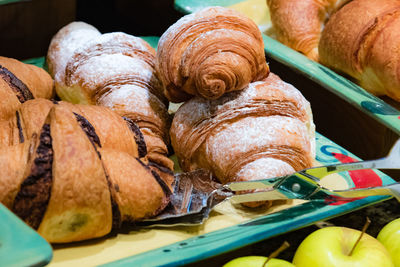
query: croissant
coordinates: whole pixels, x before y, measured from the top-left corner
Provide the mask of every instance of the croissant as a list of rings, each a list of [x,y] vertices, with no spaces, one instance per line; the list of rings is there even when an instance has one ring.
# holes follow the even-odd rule
[[[352,77],[364,88],[368,91],[376,95],[386,95],[400,102],[400,57],[399,53],[400,31],[400,1],[394,0],[354,0],[345,6],[332,16],[324,29],[319,47],[321,62],[325,65],[338,71],[346,73]]]
[[[174,24],[162,35],[158,45],[157,54],[157,69],[164,87],[164,93],[171,102],[181,102],[189,99],[194,95],[200,96],[210,99],[217,99],[225,93],[236,90],[241,90],[251,82],[267,77],[269,70],[265,60],[263,39],[257,25],[250,19],[231,9],[220,7],[209,7],[192,14],[183,17]]]
[[[127,117],[138,125],[144,136],[147,146],[149,160],[172,171],[173,162],[166,157],[168,150],[166,145],[169,141],[168,132],[170,121],[168,110],[168,102],[163,95],[161,84],[155,72],[155,51],[142,39],[119,32],[100,35],[93,27],[83,23],[79,27],[74,23],[66,26],[58,32],[52,40],[49,49],[47,58],[50,65],[54,66],[54,75],[56,82],[56,90],[61,99],[74,103],[91,104],[109,107],[122,116]],[[83,45],[82,41],[74,43],[75,37],[91,32]]]
[[[91,40],[101,35],[101,33],[93,26],[83,22],[71,22],[67,27],[63,27],[53,38],[50,44],[49,49],[50,53],[47,54],[47,62],[50,75],[54,78],[56,86],[56,90],[58,95],[62,94],[62,91],[58,90],[59,86],[64,84],[65,74],[65,68],[68,62],[76,49],[84,45]]]
[[[244,90],[229,93],[217,100],[208,100],[198,97],[191,99],[179,108],[173,120],[170,132],[172,145],[178,157],[182,170],[189,171],[201,168],[209,170],[223,183],[262,179],[289,174],[302,169],[312,166],[315,155],[315,127],[313,123],[310,105],[296,88],[282,81],[278,76],[271,73],[266,80],[252,83]]]
[[[273,26],[271,34],[273,36],[282,43],[304,54],[311,59],[315,61],[319,61],[318,50],[318,46],[322,30],[326,21],[330,16],[334,12],[350,0],[267,0],[267,4],[269,8],[272,25]]]
[[[30,99],[39,98],[51,98],[54,94],[53,85],[53,81],[49,74],[44,70],[33,65],[23,63],[15,59],[3,57],[0,57],[0,121],[6,119],[14,115],[16,110],[20,107],[21,104]]]
[[[0,148],[0,167],[3,171],[0,180],[0,201],[41,234],[44,238],[53,243],[60,243],[84,240],[103,236],[110,232],[113,227],[118,228],[122,222],[132,222],[156,215],[168,204],[171,191],[171,184],[167,184],[146,162],[145,158],[139,160],[142,152],[138,148],[145,145],[142,138],[137,136],[140,132],[135,124],[125,120],[107,108],[103,107],[72,104],[39,99],[26,101],[17,112],[21,118],[20,131],[25,140],[17,144]],[[42,123],[31,123],[32,118],[37,117],[39,113],[43,115],[40,119]],[[39,112],[44,106],[48,113]]]

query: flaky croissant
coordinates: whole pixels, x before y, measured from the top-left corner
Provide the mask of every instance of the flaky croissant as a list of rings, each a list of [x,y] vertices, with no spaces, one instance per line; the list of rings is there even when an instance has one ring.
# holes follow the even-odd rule
[[[273,25],[272,34],[278,41],[304,54],[311,59],[315,61],[319,61],[318,50],[318,45],[323,27],[330,15],[350,0],[267,0],[268,7],[269,7],[272,25]]]
[[[147,145],[149,159],[171,170],[173,166],[173,162],[167,158],[168,131],[170,120],[167,110],[169,104],[162,93],[161,84],[155,72],[155,50],[142,39],[119,32],[100,35],[92,26],[81,22],[67,25],[54,36],[50,45],[47,58],[50,66],[54,66],[53,71],[57,93],[62,99],[74,103],[94,104],[109,107],[122,116],[129,118],[139,126],[144,135]],[[88,34],[84,44],[77,36]]]
[[[157,69],[164,87],[164,93],[171,102],[181,102],[189,99],[194,95],[200,96],[210,99],[217,99],[225,93],[236,90],[240,90],[247,86],[250,82],[263,79],[268,76],[269,70],[264,57],[264,46],[262,36],[256,24],[250,19],[231,9],[220,7],[210,7],[184,17],[171,26],[161,37],[157,51]]]
[[[0,147],[0,168],[2,172],[0,179],[0,202],[9,208],[50,242],[59,243],[78,241],[107,235],[111,229],[119,227],[122,222],[132,222],[156,215],[168,204],[171,184],[166,183],[145,161],[138,158],[144,152],[137,148],[145,145],[135,124],[125,120],[107,108],[95,106],[77,105],[61,102],[52,102],[42,99],[26,101],[17,112],[21,121],[16,131],[24,138],[13,145]],[[42,114],[39,121],[38,114]]]
[[[333,15],[327,24],[323,32],[319,48],[321,63],[338,71],[346,73],[356,79],[363,88],[376,95],[386,95],[400,102],[400,55],[399,51],[400,35],[400,1],[396,0],[354,0]]]
[[[36,98],[51,98],[54,94],[53,81],[49,74],[44,70],[33,65],[23,63],[15,59],[3,57],[0,57],[0,121],[15,115],[15,111],[19,108],[21,104],[28,100]]]
[[[189,171],[201,168],[210,170],[223,183],[270,178],[288,174],[312,166],[315,155],[315,127],[313,123],[310,105],[297,89],[281,80],[278,76],[271,73],[268,78],[263,81],[251,83],[244,91],[232,92],[217,100],[208,100],[198,97],[191,99],[179,108],[173,120],[170,132],[172,144],[178,157],[183,170]]]

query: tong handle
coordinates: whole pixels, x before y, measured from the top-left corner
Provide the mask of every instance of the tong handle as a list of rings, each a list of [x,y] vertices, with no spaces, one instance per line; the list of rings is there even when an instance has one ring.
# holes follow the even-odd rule
[[[277,185],[269,190],[231,196],[230,199],[235,203],[239,203],[255,201],[261,201],[283,199],[296,199],[305,200],[322,201],[326,202],[344,200],[348,201],[370,196],[394,196],[400,203],[400,183],[395,183],[377,187],[373,187],[356,189],[338,190],[332,190],[322,187],[316,182],[303,177],[299,177],[299,174],[287,177]]]
[[[340,190],[332,190],[322,189],[328,194],[336,196],[340,198],[350,199],[357,198],[372,196],[379,196],[386,195],[395,197],[400,203],[400,183],[395,183],[391,184],[377,187],[363,188],[358,189]]]
[[[306,169],[302,171],[305,175],[312,179],[313,178],[308,176],[309,175],[321,179],[329,174],[347,171],[363,169],[400,169],[400,139],[396,141],[396,142],[391,149],[389,153],[386,157],[380,159],[365,161],[361,161],[349,163],[343,163],[325,166],[323,166]]]
[[[287,198],[292,199],[315,200],[321,200],[325,201],[332,200],[349,200],[372,196],[385,196],[383,195],[394,196],[400,203],[400,183],[394,183],[386,185],[374,187],[339,190],[333,190],[325,188],[316,182],[297,175],[294,175],[282,181],[275,189],[284,194]]]

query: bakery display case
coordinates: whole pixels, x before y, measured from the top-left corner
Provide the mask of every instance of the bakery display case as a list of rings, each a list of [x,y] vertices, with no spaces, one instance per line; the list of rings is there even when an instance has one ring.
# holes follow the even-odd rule
[[[399,110],[399,104],[395,101],[386,96],[382,97],[377,97],[365,90],[354,82],[349,76],[337,73],[323,65],[312,60],[300,53],[276,40],[271,32],[272,24],[270,18],[270,13],[266,1],[258,0],[236,1],[237,0],[205,1],[175,0],[175,8],[184,14],[190,13],[210,5],[218,5],[233,8],[252,18],[258,25],[263,34],[267,59],[270,64],[276,65],[275,70],[282,78],[300,88],[313,105],[315,119],[321,133],[349,149],[364,159],[369,159],[384,156],[398,137],[400,133]],[[331,1],[335,3],[344,1]]]
[[[319,224],[387,203],[391,197],[386,195],[339,201],[280,200],[239,206],[225,200],[218,204],[199,222],[188,224],[175,217],[169,225],[162,221],[147,221],[148,217],[158,216],[170,207],[174,208],[171,196],[177,189],[179,173],[208,168],[213,174],[213,182],[243,181],[265,175],[280,176],[309,167],[353,162],[385,156],[400,133],[399,111],[381,99],[370,94],[346,78],[296,52],[265,34],[270,26],[269,13],[264,1],[217,0],[207,1],[179,0],[156,4],[151,1],[143,5],[157,10],[144,9],[139,20],[143,21],[146,12],[159,13],[166,5],[170,9],[163,25],[135,26],[127,11],[132,4],[117,0],[101,4],[96,10],[111,6],[110,18],[121,16],[117,22],[99,21],[88,10],[90,4],[76,1],[64,5],[78,12],[61,21],[56,30],[47,28],[51,36],[41,37],[40,54],[33,52],[21,58],[3,51],[2,56],[14,57],[48,72],[54,80],[55,88],[49,90],[45,85],[38,90],[19,72],[24,65],[16,69],[7,60],[0,64],[0,70],[11,70],[17,78],[5,81],[15,92],[15,79],[28,86],[22,102],[8,96],[0,108],[0,123],[12,129],[6,134],[0,132],[0,166],[22,166],[14,170],[21,178],[21,185],[15,185],[0,206],[0,222],[12,227],[0,232],[0,258],[16,264],[59,266],[83,265],[122,266],[199,266],[203,264],[219,265],[253,247],[276,241]],[[388,185],[397,182],[396,172],[366,169],[348,171],[330,175],[320,183],[329,189],[342,190]],[[223,9],[210,9],[212,23],[208,26],[219,33],[215,36],[196,32],[196,23],[185,17],[172,26],[181,15],[171,11],[174,6],[177,11],[188,14],[209,6],[229,7],[240,12]],[[35,172],[45,165],[54,185],[50,189]],[[278,144],[268,151],[269,140],[285,143],[280,150],[284,164],[274,158]],[[47,200],[49,205],[41,222],[36,217]],[[42,191],[32,202],[28,200],[35,186]],[[17,243],[25,232],[29,243],[18,248]],[[233,33],[229,33],[227,20],[237,20]],[[10,212],[3,204],[34,228],[35,232]],[[257,152],[265,159],[270,154],[273,161],[257,161]],[[197,35],[202,37],[192,45],[187,41]],[[17,147],[12,157],[7,157],[9,147]],[[221,90],[219,79],[230,81]],[[13,160],[20,151],[22,156],[17,165]],[[31,6],[45,1],[39,0],[27,2]],[[194,202],[197,195],[191,191],[190,200]],[[5,1],[3,6],[14,5],[13,1]],[[275,166],[282,166],[283,172],[277,172]],[[79,184],[80,192],[70,189]],[[48,193],[48,200],[42,199],[44,192]],[[15,262],[16,256],[27,261]],[[238,55],[253,59],[243,61]],[[215,13],[222,17],[221,21],[215,18]],[[40,90],[49,91],[41,97]],[[199,78],[203,72],[210,75]],[[82,20],[93,25],[74,21]],[[240,26],[246,30],[238,33]],[[67,158],[75,153],[73,160]],[[255,141],[259,147],[253,148]]]

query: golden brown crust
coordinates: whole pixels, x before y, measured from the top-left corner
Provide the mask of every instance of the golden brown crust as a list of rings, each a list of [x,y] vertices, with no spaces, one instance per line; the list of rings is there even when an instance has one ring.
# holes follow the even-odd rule
[[[36,98],[45,98],[49,99],[54,96],[53,80],[49,74],[43,69],[33,65],[23,63],[15,59],[3,57],[0,57],[0,65],[7,68],[11,72],[28,87],[32,94]]]
[[[24,138],[27,140],[31,139],[33,135],[38,135],[41,129],[50,110],[54,105],[52,101],[43,98],[39,98],[34,100],[30,100],[24,103],[18,111],[20,115],[21,125],[23,132]]]
[[[280,42],[304,54],[311,59],[315,61],[319,61],[318,50],[318,45],[323,27],[326,21],[333,12],[350,0],[266,0],[269,7],[273,29],[273,33]]]
[[[15,93],[11,90],[10,89],[9,84],[2,79],[0,77],[0,121],[9,119],[11,117],[15,115],[15,111],[20,107],[21,103],[18,99]]]
[[[352,76],[367,90],[376,95],[387,95],[399,101],[400,99],[400,57],[398,57],[398,43],[400,39],[400,32],[397,30],[400,24],[400,2],[395,0],[355,0],[345,6],[332,16],[324,29],[319,47],[321,62],[329,67]]]
[[[25,142],[14,146],[5,146],[0,149],[0,167],[2,175],[0,182],[0,202],[10,209],[12,208],[13,202],[19,190],[20,185],[22,182],[28,158],[29,148],[31,144],[29,142]]]
[[[51,243],[61,243],[78,241],[103,236],[109,232],[112,227],[119,227],[123,221],[131,222],[155,215],[163,210],[168,203],[173,180],[173,172],[161,167],[154,171],[153,164],[148,166],[146,154],[142,162],[138,157],[137,131],[132,131],[129,124],[121,117],[106,107],[78,105],[62,102],[52,102],[41,98],[25,102],[17,112],[19,114],[22,132],[25,139],[21,143],[14,135],[8,139],[16,139],[14,144],[0,149],[0,166],[3,171],[0,181],[0,201],[9,207]],[[12,132],[17,132],[16,115],[7,122]]]
[[[53,81],[49,74],[44,70],[33,65],[23,63],[15,59],[3,57],[0,57],[0,96],[1,100],[0,105],[0,120],[7,119],[15,115],[14,112],[19,108],[20,104],[34,98],[46,98],[48,99],[54,96]]]
[[[163,209],[168,202],[167,196],[160,185],[154,177],[150,169],[145,167],[138,159],[127,154],[113,150],[108,150],[102,149],[100,151],[103,161],[111,182],[111,187],[115,194],[115,198],[120,210],[122,221],[132,222],[153,216],[158,212],[160,208]]]
[[[263,40],[257,25],[250,19],[231,9],[220,7],[210,7],[184,17],[171,26],[162,36],[159,43],[157,53],[157,69],[164,86],[164,93],[171,102],[181,102],[189,99],[194,95],[200,96],[210,99],[216,99],[227,92],[243,89],[248,83],[265,78],[270,71],[265,61]]]
[[[92,124],[99,138],[102,148],[112,149],[123,152],[125,152],[135,157],[138,157],[138,147],[135,140],[135,134],[130,129],[124,119],[110,109],[105,107],[97,106],[73,104],[61,101],[58,105],[64,106],[68,107],[71,111],[81,115]]]

